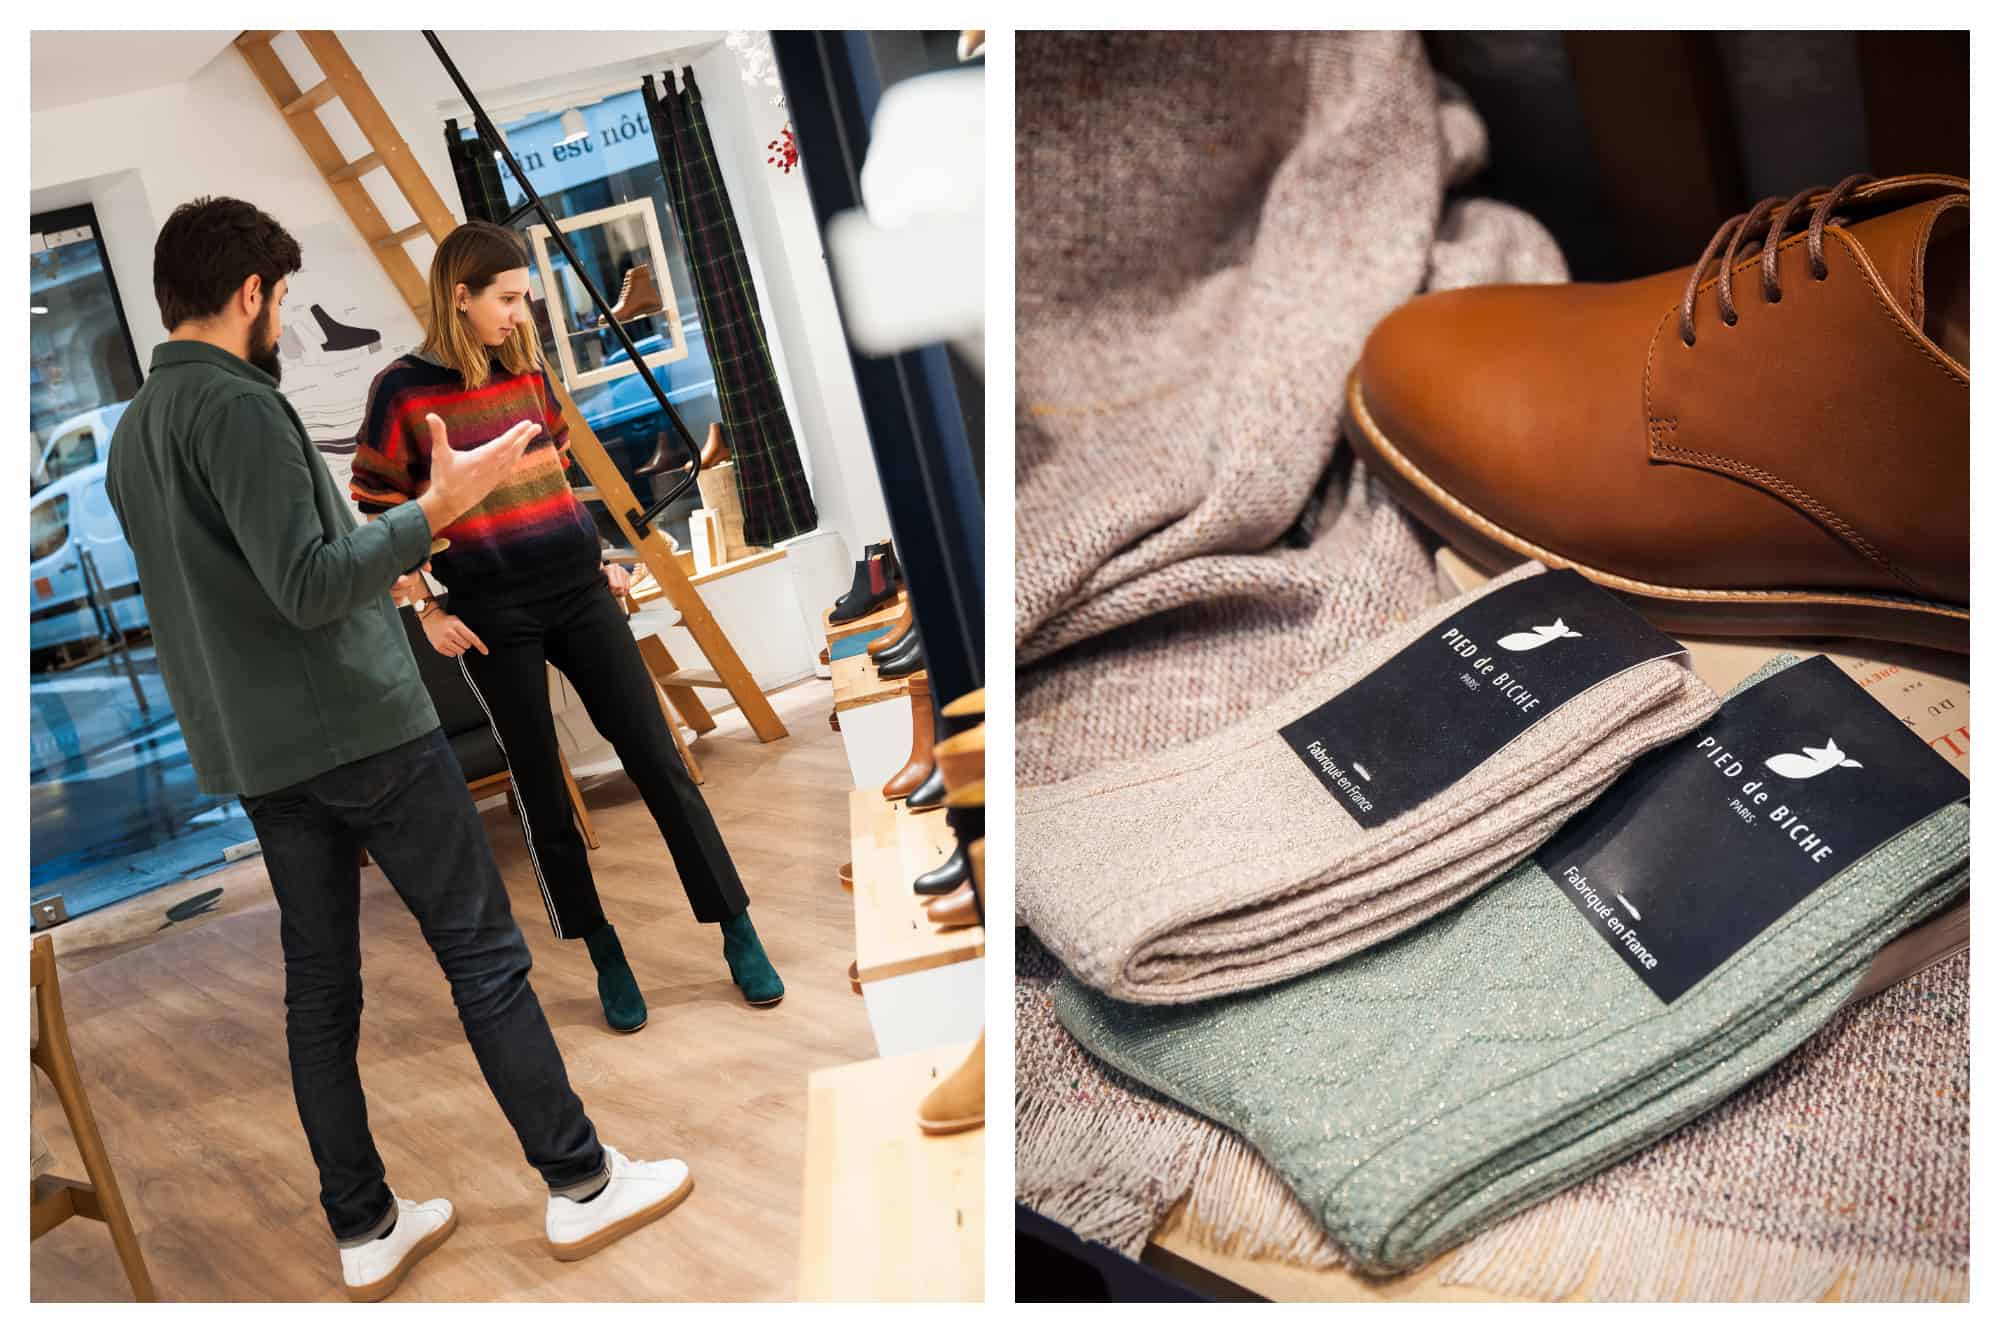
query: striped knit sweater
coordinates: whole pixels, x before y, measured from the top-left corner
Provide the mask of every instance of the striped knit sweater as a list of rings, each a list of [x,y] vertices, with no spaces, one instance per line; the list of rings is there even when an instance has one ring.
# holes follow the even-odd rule
[[[352,473],[352,496],[362,512],[375,515],[422,494],[429,484],[431,440],[425,415],[435,412],[443,421],[452,447],[463,452],[494,440],[524,418],[543,422],[543,431],[526,450],[513,474],[476,506],[438,534],[450,540],[450,548],[433,559],[433,574],[450,589],[452,606],[516,604],[573,590],[601,577],[600,541],[593,521],[566,481],[568,431],[544,369],[513,376],[496,362],[493,377],[479,390],[467,390],[459,373],[410,354],[390,363],[373,381]]]

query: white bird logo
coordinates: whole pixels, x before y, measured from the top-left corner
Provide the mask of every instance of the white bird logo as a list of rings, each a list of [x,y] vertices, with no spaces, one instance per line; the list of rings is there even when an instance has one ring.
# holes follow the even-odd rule
[[[1862,764],[1847,757],[1830,736],[1823,748],[1803,747],[1803,753],[1785,753],[1766,759],[1766,767],[1786,778],[1803,780],[1816,777],[1835,768],[1861,768]]]
[[[1558,639],[1581,636],[1579,632],[1570,630],[1559,617],[1551,625],[1535,627],[1529,632],[1520,632],[1508,635],[1499,640],[1499,645],[1505,649],[1518,652],[1534,650]]]

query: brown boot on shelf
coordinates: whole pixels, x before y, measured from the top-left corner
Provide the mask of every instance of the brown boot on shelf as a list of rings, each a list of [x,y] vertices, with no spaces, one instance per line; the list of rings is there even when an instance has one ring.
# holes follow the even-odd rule
[[[661,430],[656,437],[656,449],[652,458],[634,470],[634,476],[653,476],[675,469],[687,472],[687,449],[666,430]],[[720,463],[732,461],[733,455],[725,440],[719,423],[711,422],[703,445],[699,453],[700,467],[704,471]]]
[[[928,775],[932,766],[930,755],[933,744],[933,721],[927,672],[919,672],[910,677],[910,694],[913,728],[912,748],[907,762],[882,788],[883,798],[894,801],[907,796],[917,789]]]
[[[865,650],[872,656],[886,655],[886,650],[896,643],[914,627],[913,609],[906,603],[898,617],[878,636],[865,645]]]
[[[985,729],[983,723],[937,742],[932,752],[943,775],[947,791],[951,792],[983,778]]]
[[[925,914],[932,923],[947,928],[967,927],[980,924],[978,903],[971,885],[967,885],[928,903]]]
[[[613,320],[623,323],[659,313],[662,308],[661,297],[649,264],[640,264],[628,270],[624,276],[618,300],[609,314]]]
[[[953,1134],[981,1127],[984,1121],[984,1031],[961,1065],[931,1089],[918,1107],[918,1123],[924,1133],[934,1135]]]
[[[719,422],[712,422],[709,427],[700,456],[700,468],[705,470],[733,460],[733,453],[725,439]]]
[[[842,864],[837,873],[843,890],[849,893],[853,893],[853,881],[852,862]]]
[[[949,702],[941,711],[941,715],[947,718],[956,719],[975,717],[983,717],[986,712],[983,686]]]

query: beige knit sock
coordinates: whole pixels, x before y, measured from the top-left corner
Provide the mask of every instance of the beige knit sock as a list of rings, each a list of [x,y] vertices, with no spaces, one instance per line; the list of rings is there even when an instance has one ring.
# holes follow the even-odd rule
[[[1719,701],[1679,657],[1646,662],[1592,686],[1550,712],[1445,790],[1374,829],[1362,828],[1277,732],[1497,587],[1544,571],[1531,563],[1444,605],[1354,653],[1242,722],[1201,742],[1094,772],[1077,780],[1019,794],[1017,912],[1081,981],[1112,996],[1138,1003],[1181,1003],[1263,986],[1316,969],[1417,923],[1474,892],[1541,843],[1646,751],[1687,732],[1715,711]]]

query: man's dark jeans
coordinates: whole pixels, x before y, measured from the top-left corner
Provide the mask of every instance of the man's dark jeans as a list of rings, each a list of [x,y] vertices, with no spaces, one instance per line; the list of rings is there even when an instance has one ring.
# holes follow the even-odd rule
[[[365,847],[410,909],[450,982],[454,1002],[483,1074],[530,1162],[553,1190],[576,1184],[600,1171],[603,1151],[568,1078],[548,1023],[527,978],[532,964],[457,760],[442,730],[281,790],[242,800],[259,837],[280,911],[286,978],[287,1037],[297,1107],[321,1180],[321,1200],[336,1239],[363,1237],[382,1225],[394,1203],[368,1125],[356,1054],[363,1003],[359,929],[359,851]]]

